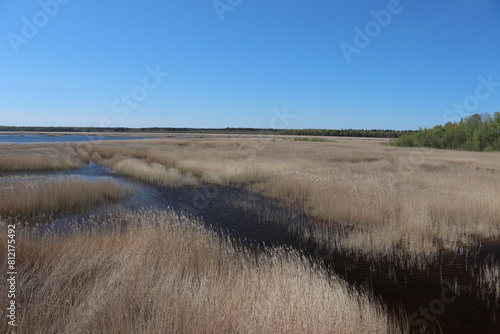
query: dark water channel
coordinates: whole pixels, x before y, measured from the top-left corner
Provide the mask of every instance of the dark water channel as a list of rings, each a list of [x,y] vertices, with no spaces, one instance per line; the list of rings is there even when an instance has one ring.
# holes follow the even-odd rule
[[[234,187],[202,185],[198,187],[184,187],[172,189],[144,183],[113,174],[105,167],[93,163],[82,169],[43,173],[45,175],[79,175],[90,179],[104,176],[111,177],[118,182],[133,186],[136,190],[135,194],[122,202],[93,209],[91,213],[95,215],[105,214],[115,210],[137,210],[147,207],[164,210],[172,210],[185,212],[201,219],[206,225],[223,231],[236,238],[245,239],[246,244],[271,246],[285,245],[298,249],[305,254],[323,262],[329,270],[353,284],[371,291],[380,298],[396,313],[402,312],[412,317],[412,333],[419,333],[420,326],[427,326],[431,333],[495,333],[500,334],[500,302],[493,294],[482,291],[478,286],[477,279],[478,268],[488,257],[494,255],[497,261],[500,257],[500,246],[498,242],[486,243],[465,255],[441,254],[423,270],[416,267],[404,269],[389,262],[362,259],[357,256],[325,251],[309,240],[304,240],[301,233],[289,227],[293,220],[295,226],[306,228],[315,224],[314,220],[297,209],[283,206],[259,195]],[[60,217],[55,221],[58,228],[63,229],[75,218],[67,217]]]

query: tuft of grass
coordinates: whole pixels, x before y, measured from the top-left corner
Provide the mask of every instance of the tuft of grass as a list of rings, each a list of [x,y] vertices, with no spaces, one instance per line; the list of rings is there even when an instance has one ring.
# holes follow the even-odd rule
[[[199,333],[351,333],[355,334],[380,333],[409,333],[407,323],[394,320],[383,306],[366,293],[348,286],[344,281],[330,276],[325,270],[287,249],[276,249],[258,252],[237,246],[233,240],[219,237],[191,219],[170,213],[149,211],[137,214],[125,214],[108,222],[109,228],[102,230],[77,231],[68,235],[32,235],[22,230],[17,232],[18,245],[17,254],[19,287],[16,299],[19,305],[17,330],[21,333]],[[0,322],[0,331],[7,332],[7,321]],[[5,257],[6,247],[1,247],[0,256]],[[5,303],[8,294],[2,293],[0,299]],[[4,262],[1,270],[7,271]],[[5,308],[0,313],[5,317]]]
[[[41,214],[63,212],[73,212],[94,206],[107,201],[114,201],[122,199],[126,197],[132,193],[132,189],[126,185],[119,184],[108,178],[103,178],[93,181],[74,176],[62,178],[41,176],[12,176],[0,178],[0,214],[5,215],[29,217],[35,216]]]
[[[498,260],[495,260],[493,256],[487,258],[484,263],[480,268],[478,279],[480,286],[486,291],[495,295],[496,299],[500,299],[500,265]]]
[[[41,146],[37,147],[33,147],[22,145],[0,145],[0,172],[36,171],[42,171],[78,168],[83,166],[83,164],[74,151],[68,146],[54,146],[57,148],[45,147]]]
[[[133,177],[147,182],[159,184],[164,186],[177,187],[184,185],[188,185],[195,186],[197,183],[197,179],[190,175],[183,175],[177,168],[168,168],[156,162],[148,163],[136,158],[126,158],[118,161],[112,165],[111,170],[116,173]]]

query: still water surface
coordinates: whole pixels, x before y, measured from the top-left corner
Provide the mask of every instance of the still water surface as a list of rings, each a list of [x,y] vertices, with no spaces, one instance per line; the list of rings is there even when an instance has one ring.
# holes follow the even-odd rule
[[[0,134],[0,143],[22,144],[31,143],[61,143],[78,142],[82,142],[100,140],[123,140],[142,139],[146,139],[150,137],[123,137],[117,136],[118,137],[109,136],[111,137],[95,135],[97,136],[83,135],[51,135],[25,134],[11,134],[13,135]]]

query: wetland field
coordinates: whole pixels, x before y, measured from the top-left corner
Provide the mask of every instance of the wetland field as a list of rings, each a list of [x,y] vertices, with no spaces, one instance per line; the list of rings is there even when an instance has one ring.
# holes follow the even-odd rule
[[[11,283],[0,285],[2,305],[15,305],[14,312],[3,306],[0,315],[15,322],[18,333],[454,333],[500,333],[500,153],[395,147],[384,139],[333,137],[315,137],[187,134],[146,138],[90,138],[72,141],[72,136],[16,136],[0,144],[0,206],[2,281]],[[8,332],[8,322],[2,321],[0,332]]]

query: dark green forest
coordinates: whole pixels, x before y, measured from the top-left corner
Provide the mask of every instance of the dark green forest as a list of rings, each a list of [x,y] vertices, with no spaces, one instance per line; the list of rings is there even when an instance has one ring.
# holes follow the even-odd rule
[[[387,138],[397,138],[407,134],[413,133],[414,131],[385,130],[373,129],[374,130],[346,129],[339,129],[335,130],[331,129],[289,129],[287,130],[282,130],[278,133],[281,135],[294,135],[317,136],[328,136],[351,137],[364,137]]]
[[[444,126],[440,125],[435,126],[431,129],[424,128],[414,133],[402,136],[392,141],[392,145],[410,147],[423,147],[477,151],[500,151],[500,112],[496,112],[492,115],[488,114],[475,114],[454,123],[448,122]]]

